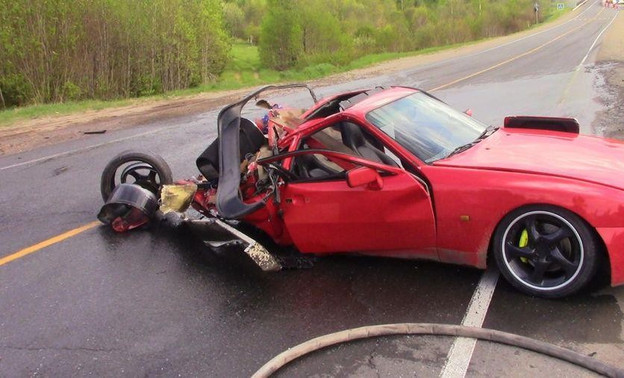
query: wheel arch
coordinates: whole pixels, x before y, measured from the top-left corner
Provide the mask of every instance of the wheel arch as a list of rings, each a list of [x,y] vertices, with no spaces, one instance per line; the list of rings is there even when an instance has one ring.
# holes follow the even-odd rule
[[[571,284],[573,288],[568,290],[564,287],[560,290],[554,288],[550,291],[541,292],[526,290],[506,277],[511,285],[530,294],[548,298],[557,298],[581,291],[599,289],[611,280],[611,263],[607,245],[596,227],[582,215],[568,208],[558,205],[546,203],[532,203],[521,205],[509,210],[499,219],[490,236],[486,260],[488,265],[493,263],[497,265],[504,276],[509,275],[502,272],[500,256],[496,254],[496,243],[505,242],[508,231],[504,231],[506,235],[501,235],[503,228],[511,227],[518,221],[528,214],[542,212],[549,217],[555,216],[572,228],[579,239],[584,234],[589,236],[589,244],[593,250],[589,255],[594,255],[594,262],[586,272],[593,272],[588,275],[589,279],[582,285]],[[585,227],[580,228],[579,222]]]
[[[519,212],[525,209],[544,207],[548,208],[548,207],[572,213],[585,223],[591,231],[594,238],[598,245],[598,251],[601,259],[600,264],[605,263],[609,265],[608,268],[610,268],[610,261],[608,251],[604,240],[595,226],[590,223],[584,216],[572,210],[557,204],[543,203],[538,202],[534,203],[530,203],[521,205],[511,209],[501,216],[496,223],[491,234],[490,234],[487,252],[487,265],[491,263],[495,237],[506,217],[515,212]]]

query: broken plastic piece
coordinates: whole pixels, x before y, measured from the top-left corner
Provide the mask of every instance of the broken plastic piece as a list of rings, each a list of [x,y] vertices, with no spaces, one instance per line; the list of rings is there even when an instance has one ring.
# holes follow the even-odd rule
[[[187,210],[191,203],[194,195],[197,190],[197,185],[192,183],[176,185],[164,185],[161,190],[161,202],[160,209],[163,214],[171,212],[176,212],[181,213]]]
[[[200,225],[206,228],[206,234],[210,235],[210,240],[203,239],[204,243],[210,247],[217,248],[224,246],[240,246],[243,250],[259,268],[265,271],[278,271],[282,269],[280,262],[260,243],[249,236],[224,222],[215,218],[206,218],[206,219],[190,221],[191,224]]]
[[[158,208],[158,203],[154,194],[148,190],[133,184],[121,184],[114,188],[110,196],[98,214],[98,218],[102,223],[111,225],[115,231],[121,232],[142,226],[147,223],[154,214]]]
[[[145,224],[149,221],[149,217],[145,216],[139,209],[133,208],[126,205],[121,205],[126,207],[129,209],[123,215],[116,218],[112,221],[111,226],[116,232],[124,232],[132,229],[137,228]]]

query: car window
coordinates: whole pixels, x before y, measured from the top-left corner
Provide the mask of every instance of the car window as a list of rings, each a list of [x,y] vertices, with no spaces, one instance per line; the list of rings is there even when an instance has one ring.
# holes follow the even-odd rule
[[[323,149],[355,155],[354,151],[343,143],[341,131],[339,125],[332,125],[321,130],[313,134],[304,141],[304,145],[312,146],[311,148]]]
[[[429,163],[444,157],[456,148],[472,141],[488,127],[475,119],[453,109],[444,103],[421,92],[419,92],[386,104],[369,112],[366,119],[423,161]]]

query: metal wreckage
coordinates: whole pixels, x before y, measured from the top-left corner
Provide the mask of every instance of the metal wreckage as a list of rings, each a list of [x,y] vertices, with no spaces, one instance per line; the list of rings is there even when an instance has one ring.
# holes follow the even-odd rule
[[[218,115],[218,136],[196,160],[199,176],[174,182],[170,168],[162,158],[149,152],[126,151],[113,158],[102,172],[101,191],[105,204],[97,217],[120,233],[143,225],[158,213],[179,213],[184,222],[202,224],[214,238],[207,242],[213,246],[236,243],[265,271],[280,270],[280,260],[246,231],[252,229],[270,239],[276,246],[293,247],[303,255],[320,256],[337,252],[392,257],[425,259],[484,268],[489,263],[496,263],[504,277],[516,288],[531,295],[552,298],[568,296],[607,274],[613,286],[624,283],[624,164],[624,142],[579,134],[579,125],[575,119],[526,116],[506,117],[502,127],[485,126],[466,112],[459,112],[422,90],[404,87],[381,87],[338,94],[319,100],[312,89],[302,84],[263,87],[224,109]],[[263,94],[300,89],[308,92],[314,105],[304,110],[286,108],[259,98]],[[243,109],[252,99],[264,114],[254,122],[243,116]]]

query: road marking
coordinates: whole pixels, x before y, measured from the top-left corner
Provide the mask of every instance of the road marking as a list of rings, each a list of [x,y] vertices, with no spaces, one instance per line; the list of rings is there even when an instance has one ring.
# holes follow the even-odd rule
[[[578,8],[585,4],[588,1],[586,0],[585,0],[580,3],[574,8],[573,9],[572,11],[574,11]]]
[[[416,68],[423,70],[427,69],[433,66],[439,65],[450,62],[454,60],[470,58],[476,56],[487,53],[494,50],[509,46],[516,43],[542,34],[548,32],[552,31],[568,24],[574,21],[582,21],[587,19],[580,17],[592,8],[589,6],[576,16],[562,23],[545,29],[508,42],[503,44],[492,47],[482,51],[479,51],[457,57],[454,57],[431,63],[418,67]],[[584,4],[587,0],[583,4],[579,4],[573,11]]]
[[[490,303],[499,277],[499,272],[494,268],[489,268],[483,274],[477,287],[474,292],[463,319],[461,325],[473,327],[482,327]],[[450,350],[444,367],[440,375],[443,378],[461,378],[465,377],[477,341],[476,339],[460,337],[456,338]]]
[[[558,106],[557,111],[559,112],[564,102],[566,101],[571,88],[576,80],[578,75],[580,71],[583,67],[590,54],[599,40],[606,30],[610,27],[617,17],[619,13],[618,11],[607,25],[598,35],[590,47],[586,54],[573,73],[572,77],[566,86],[560,99],[557,103]]]
[[[94,221],[89,223],[51,238],[16,252],[5,257],[0,259],[0,266],[4,265],[10,262],[30,254],[74,236],[93,228],[102,223],[98,221]]]
[[[156,133],[174,128],[179,128],[179,125],[173,125],[153,130],[152,130],[137,134],[112,140],[105,142],[64,152],[46,156],[39,158],[3,167],[0,167],[0,171],[18,167],[51,160],[60,157],[71,155],[80,152],[88,151],[93,149],[131,139]]]
[[[88,151],[100,147],[135,138],[156,133],[173,128],[179,127],[179,125],[173,125],[171,126],[134,135],[105,142],[60,153],[46,156],[39,158],[2,167],[0,167],[0,171],[46,161],[65,156],[71,155],[79,152]],[[588,7],[575,17],[558,25],[526,36],[513,41],[478,52],[461,57],[463,58],[480,55],[496,49],[504,47],[558,28],[578,19],[592,7]],[[453,82],[431,90],[430,91],[438,90],[455,83]],[[582,5],[580,3],[573,11]],[[474,75],[480,74],[487,71],[483,71]],[[452,58],[447,60],[450,61],[457,58]],[[468,77],[459,81],[462,81],[471,77]],[[439,64],[443,62],[432,63],[434,64]]]
[[[588,58],[591,52],[595,46],[598,41],[607,29],[608,29],[618,16],[619,12],[613,16],[613,17],[609,23],[599,34],[596,38],[593,43],[590,47],[587,53],[579,65],[579,67],[583,65]]]
[[[552,31],[566,25],[573,21],[582,21],[587,19],[579,17],[591,9],[591,6],[589,6],[578,15],[562,23],[540,31],[509,42],[480,51],[460,57],[462,58],[471,57],[486,53],[500,48],[508,46],[527,39],[540,35],[547,32]],[[452,58],[447,60],[449,61],[457,58]],[[582,5],[580,3],[579,7]],[[434,64],[441,63],[439,62]]]
[[[598,17],[598,15],[605,9],[601,9],[598,14],[588,21],[570,30],[547,42],[537,47],[501,62],[479,71],[429,90],[431,92],[446,88],[461,82],[493,70],[507,64],[517,60],[521,58],[534,53],[553,43],[590,23]]]
[[[14,260],[35,252],[48,246],[59,242],[81,233],[96,226],[99,222],[95,221],[75,229],[19,251],[4,258],[0,259],[0,266]],[[109,141],[83,148],[77,149],[40,158],[3,167],[0,167],[0,171],[49,160],[59,157],[65,156],[80,152],[89,150],[146,135],[157,133],[172,128],[179,127],[177,124],[171,126]],[[455,84],[489,71],[511,62],[536,51],[586,25],[591,20],[583,24],[536,48],[481,71],[430,90],[432,92]],[[571,20],[551,28],[511,42],[505,45],[514,43],[520,40],[528,38],[556,28],[578,18],[578,17],[586,12],[591,7],[589,7],[580,14]],[[604,9],[602,9],[592,20],[597,18]],[[484,51],[491,51],[493,48]]]

